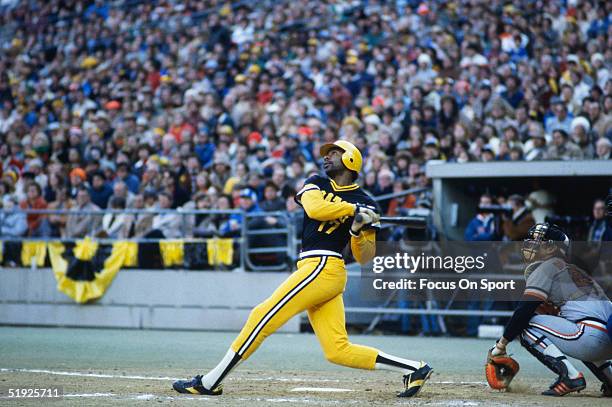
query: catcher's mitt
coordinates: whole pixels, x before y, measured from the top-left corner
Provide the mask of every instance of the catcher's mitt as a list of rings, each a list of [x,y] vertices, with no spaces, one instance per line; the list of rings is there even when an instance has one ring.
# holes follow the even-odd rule
[[[495,356],[493,356],[490,349],[487,356],[487,362],[485,366],[485,372],[487,381],[490,387],[497,390],[502,390],[507,388],[520,369],[518,362],[506,354]]]

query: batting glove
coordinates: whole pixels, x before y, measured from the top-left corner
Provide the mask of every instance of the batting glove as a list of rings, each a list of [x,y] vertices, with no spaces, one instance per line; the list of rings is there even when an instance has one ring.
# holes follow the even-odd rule
[[[356,205],[355,217],[351,226],[351,233],[355,236],[359,234],[361,230],[364,226],[373,224],[378,222],[380,218],[379,214],[375,212],[372,208],[361,204]],[[359,221],[358,218],[362,218]]]

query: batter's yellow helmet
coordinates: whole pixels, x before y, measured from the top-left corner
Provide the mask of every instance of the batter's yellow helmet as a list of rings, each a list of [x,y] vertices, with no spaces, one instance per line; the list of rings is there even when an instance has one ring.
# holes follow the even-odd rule
[[[333,143],[329,143],[325,144],[320,147],[320,154],[322,158],[333,148],[339,148],[343,150],[342,161],[346,168],[357,173],[359,173],[361,169],[363,160],[360,152],[355,145],[347,141],[343,140],[339,140]]]

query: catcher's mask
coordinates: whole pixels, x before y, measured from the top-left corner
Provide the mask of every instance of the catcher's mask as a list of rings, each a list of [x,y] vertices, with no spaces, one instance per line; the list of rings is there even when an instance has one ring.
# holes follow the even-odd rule
[[[541,257],[547,255],[549,256],[555,252],[559,252],[564,256],[568,255],[570,244],[570,239],[559,227],[553,224],[545,223],[539,223],[530,228],[528,232],[528,237],[524,240],[521,252],[524,261],[528,264],[532,263]]]

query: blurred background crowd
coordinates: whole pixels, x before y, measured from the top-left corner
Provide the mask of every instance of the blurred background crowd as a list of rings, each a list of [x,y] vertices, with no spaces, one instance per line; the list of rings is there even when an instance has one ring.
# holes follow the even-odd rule
[[[239,208],[251,212],[285,210],[298,213],[293,197],[307,176],[320,170],[319,144],[342,138],[353,142],[364,154],[364,168],[359,183],[376,196],[430,185],[423,166],[429,161],[467,162],[555,160],[610,160],[612,148],[612,53],[611,2],[586,0],[446,1],[241,1],[116,1],[4,0],[0,2],[0,188],[3,208],[66,209],[142,208],[224,209]],[[193,216],[187,228],[179,230],[176,214],[136,215],[109,214],[102,217],[4,214],[2,234],[79,237],[89,234],[112,237],[230,236],[240,230],[240,216]],[[431,195],[422,193],[380,202],[384,213],[395,214],[401,208],[432,209]],[[486,218],[469,237],[488,233]],[[273,226],[275,217],[261,219]]]

